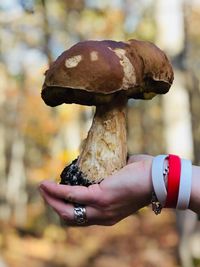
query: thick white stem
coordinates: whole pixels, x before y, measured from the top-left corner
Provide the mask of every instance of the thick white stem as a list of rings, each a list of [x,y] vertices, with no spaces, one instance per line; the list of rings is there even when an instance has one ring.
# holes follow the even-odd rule
[[[111,107],[105,106],[97,107],[93,122],[88,134],[87,138],[84,144],[78,160],[78,165],[80,169],[87,178],[89,180],[96,183],[103,179],[112,174],[116,171],[122,168],[126,163],[127,153],[126,130],[126,123],[125,104],[121,105],[117,104]]]

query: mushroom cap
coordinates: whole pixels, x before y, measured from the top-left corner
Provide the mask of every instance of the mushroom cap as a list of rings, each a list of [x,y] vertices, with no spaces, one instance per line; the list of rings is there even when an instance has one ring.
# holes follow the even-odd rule
[[[45,79],[42,90],[42,97],[47,105],[54,106],[64,103],[75,103],[85,105],[99,105],[109,103],[117,94],[124,94],[127,98],[144,99],[151,99],[157,94],[164,94],[168,91],[173,81],[173,72],[171,64],[163,51],[153,44],[149,42],[134,40],[130,40],[127,42],[119,42],[107,40],[101,41],[90,41],[79,42],[61,54],[45,73]]]

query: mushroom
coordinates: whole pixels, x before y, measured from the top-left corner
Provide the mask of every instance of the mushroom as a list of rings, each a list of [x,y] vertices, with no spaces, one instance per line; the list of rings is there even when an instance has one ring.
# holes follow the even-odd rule
[[[93,120],[93,122],[78,158],[65,168],[61,175],[61,183],[66,184],[81,184],[87,186],[93,183],[98,183],[104,178],[112,174],[121,168],[126,164],[127,157],[126,132],[126,105],[129,98],[140,99],[151,99],[157,94],[164,94],[168,91],[173,81],[173,72],[172,67],[163,51],[150,42],[134,40],[130,40],[126,42],[118,42],[109,40],[99,41],[91,41],[79,42],[61,54],[45,73],[45,79],[42,90],[42,98],[47,105],[56,106],[64,103],[69,104],[74,103],[83,105],[96,106],[96,111]]]

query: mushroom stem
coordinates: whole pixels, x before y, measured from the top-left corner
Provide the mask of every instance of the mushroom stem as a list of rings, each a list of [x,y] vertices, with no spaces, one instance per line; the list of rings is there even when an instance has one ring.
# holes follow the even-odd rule
[[[81,152],[77,163],[79,168],[89,181],[93,183],[98,183],[104,178],[112,174],[116,171],[120,169],[126,164],[127,154],[126,129],[126,117],[125,108],[127,100],[123,101],[117,101],[109,106],[105,105],[103,106],[97,106],[94,118]]]

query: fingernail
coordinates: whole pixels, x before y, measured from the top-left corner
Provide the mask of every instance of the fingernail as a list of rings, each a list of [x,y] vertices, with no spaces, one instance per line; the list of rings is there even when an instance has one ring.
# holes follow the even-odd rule
[[[40,186],[39,191],[41,194],[42,195],[44,195],[44,191]]]
[[[44,190],[46,189],[46,187],[43,183],[39,185],[39,189]]]

